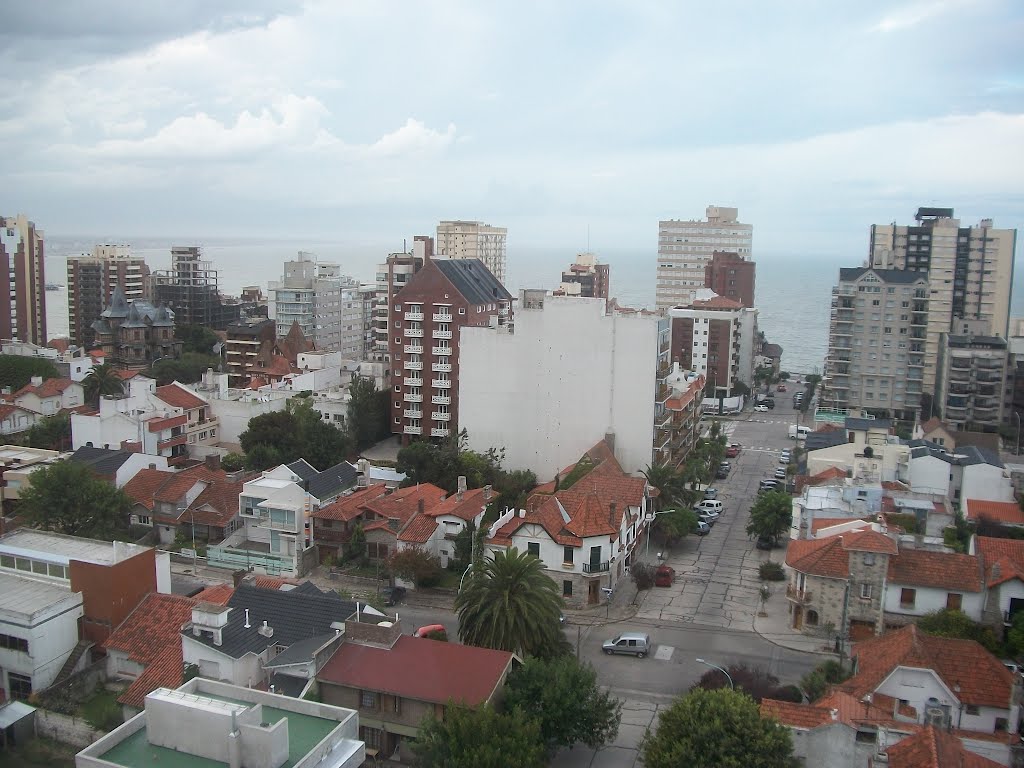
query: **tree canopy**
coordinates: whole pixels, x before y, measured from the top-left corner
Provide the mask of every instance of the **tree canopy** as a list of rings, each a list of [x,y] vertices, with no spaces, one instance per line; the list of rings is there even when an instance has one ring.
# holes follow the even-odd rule
[[[490,558],[484,558],[473,570],[464,588],[455,599],[455,610],[459,617],[459,635],[465,644],[514,652],[518,654],[550,657],[566,652],[569,647],[561,630],[559,618],[563,608],[563,602],[555,582],[544,573],[542,562],[536,557],[513,548],[505,552],[497,552]]]
[[[158,360],[146,371],[146,375],[156,380],[158,385],[162,386],[176,381],[187,384],[199,382],[208,369],[219,370],[221,363],[221,358],[216,355],[207,354],[194,352],[183,352],[179,358],[164,357]]]
[[[174,329],[175,338],[183,342],[182,353],[198,353],[204,355],[213,355],[213,347],[220,341],[220,337],[209,327],[201,325],[176,325]]]
[[[944,609],[921,616],[916,622],[919,630],[931,635],[952,638],[975,640],[991,652],[998,652],[1001,644],[992,629],[974,621],[961,611],[950,609]]]
[[[522,666],[510,675],[506,688],[505,707],[520,708],[539,721],[541,735],[550,755],[558,749],[581,743],[596,749],[615,740],[621,718],[621,703],[598,685],[595,670],[588,664],[582,664],[570,655],[549,659],[528,658]]]
[[[791,527],[792,521],[792,499],[783,491],[771,491],[760,495],[752,506],[750,512],[750,517],[746,529],[749,536],[769,538],[775,541]]]
[[[510,765],[519,768],[542,768],[548,764],[538,722],[528,718],[520,709],[500,714],[487,704],[475,709],[449,704],[442,720],[428,715],[421,724],[418,735],[411,748],[417,756],[416,765],[427,768],[505,768]]]
[[[98,403],[101,397],[107,395],[119,395],[123,393],[123,382],[116,370],[109,362],[98,366],[94,366],[85,377],[82,382],[86,401],[94,405]]]
[[[346,428],[358,452],[373,445],[390,434],[388,403],[390,398],[389,392],[377,390],[373,379],[357,376],[352,379],[349,387],[350,401],[348,406]]]
[[[59,378],[60,375],[53,363],[45,359],[16,355],[0,355],[0,387],[9,387],[13,393],[29,384],[33,376],[39,376],[44,379]]]
[[[250,419],[247,429],[239,436],[240,443],[246,454],[246,465],[249,469],[261,470],[303,458],[320,471],[343,461],[351,452],[352,445],[346,433],[323,421],[307,398],[294,398],[289,401],[286,410],[263,414]]]
[[[122,490],[96,476],[89,467],[79,462],[63,460],[37,470],[31,474],[29,486],[21,493],[19,509],[32,527],[70,535],[109,540],[128,530],[131,500]]]
[[[59,413],[44,417],[37,422],[19,437],[19,443],[29,447],[50,450],[66,450],[71,444],[71,435],[70,416],[66,413]]]
[[[757,704],[747,694],[726,688],[714,690],[696,689],[677,700],[660,714],[656,732],[647,734],[641,748],[644,765],[648,768],[771,768],[796,768],[789,730],[774,720],[761,718]]]

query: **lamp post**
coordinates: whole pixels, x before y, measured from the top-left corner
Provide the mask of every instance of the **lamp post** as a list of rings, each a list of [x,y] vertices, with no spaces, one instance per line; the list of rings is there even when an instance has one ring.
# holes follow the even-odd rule
[[[734,682],[728,672],[723,668],[707,661],[701,658],[696,658],[695,661],[699,663],[722,672],[728,679],[731,689],[735,690]]]
[[[1021,421],[1020,416],[1018,411],[1014,410],[1014,416],[1017,422],[1017,429],[1015,451],[1015,455],[1019,455],[1020,449],[1020,437]]]
[[[675,510],[664,510],[662,511],[654,511],[650,513],[651,518],[648,522],[645,551],[645,560],[649,559],[649,548],[651,532],[651,528],[653,525],[657,516],[674,511]]]

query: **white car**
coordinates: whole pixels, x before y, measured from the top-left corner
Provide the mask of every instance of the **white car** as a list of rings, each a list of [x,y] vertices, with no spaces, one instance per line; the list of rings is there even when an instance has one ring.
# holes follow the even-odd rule
[[[717,513],[706,511],[702,511],[697,514],[698,522],[713,525],[718,520],[719,516]]]
[[[788,452],[784,452],[780,454],[779,459],[779,464],[786,464],[790,463],[791,459],[791,454]]]
[[[754,407],[754,411],[757,412],[766,412],[769,410],[768,406],[764,405],[755,405]]]

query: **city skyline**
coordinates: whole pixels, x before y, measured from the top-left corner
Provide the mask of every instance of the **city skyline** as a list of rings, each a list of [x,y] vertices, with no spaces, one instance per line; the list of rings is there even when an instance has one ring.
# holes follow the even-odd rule
[[[548,244],[577,250],[634,247],[656,252],[656,220],[700,218],[709,203],[736,207],[755,228],[754,258],[773,253],[862,257],[865,223],[906,219],[919,205],[951,206],[966,221],[992,215],[1000,228],[1024,228],[1015,169],[1024,166],[1024,79],[1014,46],[1024,23],[1023,10],[1008,0],[866,4],[838,9],[806,3],[783,12],[756,4],[521,7],[460,4],[408,8],[400,15],[373,5],[282,2],[177,6],[159,12],[117,2],[90,4],[88,12],[16,5],[6,19],[0,63],[18,85],[0,104],[0,132],[9,151],[1,176],[16,208],[39,222],[49,235],[338,238],[375,244],[429,231],[443,218],[479,219],[508,227],[510,260],[518,246]]]

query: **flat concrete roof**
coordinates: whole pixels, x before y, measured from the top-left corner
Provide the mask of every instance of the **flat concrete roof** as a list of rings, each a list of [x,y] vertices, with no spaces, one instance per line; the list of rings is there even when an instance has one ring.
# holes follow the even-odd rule
[[[164,747],[153,746],[148,743],[146,728],[142,728],[104,753],[95,757],[124,768],[225,768],[228,764],[220,761],[199,757]],[[332,731],[339,725],[338,721],[284,710],[264,705],[262,711],[264,721],[274,724],[284,718],[288,719],[289,756],[281,768],[292,768]],[[237,701],[204,693],[202,696],[248,707],[254,706],[248,702]]]
[[[21,576],[5,571],[0,571],[0,611],[7,611],[28,616],[32,616],[43,611],[51,606],[76,595],[81,603],[81,594],[72,592],[70,588],[59,584]]]
[[[0,538],[0,552],[28,557],[35,557],[52,562],[66,564],[72,560],[107,565],[111,565],[133,557],[150,548],[123,542],[108,542],[28,529],[18,529]]]

